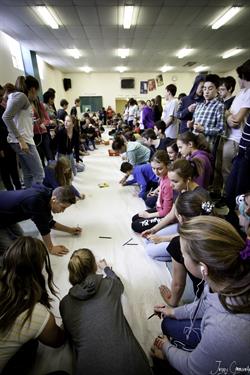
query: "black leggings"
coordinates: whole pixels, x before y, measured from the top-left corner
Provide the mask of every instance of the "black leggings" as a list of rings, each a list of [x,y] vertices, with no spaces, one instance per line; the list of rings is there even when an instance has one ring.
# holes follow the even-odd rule
[[[137,214],[132,217],[131,229],[132,228],[135,232],[140,233],[141,233],[146,230],[150,229],[156,225],[160,220],[161,219],[157,217],[151,218],[146,219],[141,217]],[[146,211],[146,212],[151,213],[157,212],[158,211],[154,208],[152,208],[147,210]]]

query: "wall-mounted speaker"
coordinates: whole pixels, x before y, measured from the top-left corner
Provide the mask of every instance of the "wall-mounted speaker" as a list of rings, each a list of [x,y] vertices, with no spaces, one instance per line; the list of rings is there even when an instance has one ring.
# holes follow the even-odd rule
[[[72,85],[71,87],[71,79],[65,78],[63,80],[63,86],[65,91],[69,91],[67,90],[71,89]]]

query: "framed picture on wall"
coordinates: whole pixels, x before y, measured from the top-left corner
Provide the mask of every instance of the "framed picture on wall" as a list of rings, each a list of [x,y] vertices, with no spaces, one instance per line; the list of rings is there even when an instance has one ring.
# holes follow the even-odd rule
[[[160,74],[156,76],[156,82],[158,87],[163,85],[164,83],[162,74]]]
[[[148,82],[148,91],[151,91],[156,90],[156,84],[155,79],[149,79]]]
[[[140,94],[147,94],[148,92],[148,81],[140,81]]]

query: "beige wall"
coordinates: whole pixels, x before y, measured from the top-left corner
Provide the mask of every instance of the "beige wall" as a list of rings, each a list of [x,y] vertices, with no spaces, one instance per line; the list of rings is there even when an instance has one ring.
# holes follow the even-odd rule
[[[0,84],[3,85],[8,82],[15,83],[16,78],[20,75],[23,75],[23,71],[17,69],[13,67],[12,58],[7,42],[5,38],[5,34],[2,32],[0,32]]]
[[[56,108],[59,108],[59,104],[61,99],[65,97],[65,92],[63,86],[63,73],[49,65],[41,59],[40,59],[38,55],[38,66],[39,72],[42,88],[42,92],[44,92],[48,90],[48,88],[54,88],[56,91],[55,104]]]
[[[74,103],[75,98],[82,96],[103,96],[103,104],[106,108],[109,104],[115,109],[115,98],[127,99],[133,97],[136,99],[141,99],[146,100],[154,97],[159,94],[163,96],[164,94],[164,89],[167,84],[174,83],[177,87],[177,95],[181,92],[189,92],[196,75],[195,73],[169,73],[163,74],[164,81],[164,85],[159,87],[155,90],[146,94],[140,94],[140,81],[149,80],[147,79],[155,78],[156,73],[147,73],[92,73],[88,74],[84,73],[72,73],[64,74],[64,78],[71,78],[72,88],[63,95],[69,101],[70,105]],[[120,85],[121,78],[135,78],[135,89],[121,89]],[[171,80],[173,76],[178,80],[175,81]]]

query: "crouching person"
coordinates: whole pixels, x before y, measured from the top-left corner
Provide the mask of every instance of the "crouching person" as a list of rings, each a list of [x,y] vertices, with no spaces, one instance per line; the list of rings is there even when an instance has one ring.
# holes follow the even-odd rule
[[[102,374],[117,375],[148,375],[152,374],[145,354],[134,336],[132,331],[123,313],[121,302],[121,296],[124,290],[122,282],[108,266],[105,260],[99,261],[99,267],[103,269],[106,275],[105,279],[101,274],[96,274],[97,266],[95,258],[92,252],[87,249],[79,249],[72,254],[68,267],[69,269],[69,281],[73,286],[69,291],[68,295],[63,298],[60,305],[60,310],[63,321],[64,327],[69,335],[76,355],[74,375],[98,375]]]

